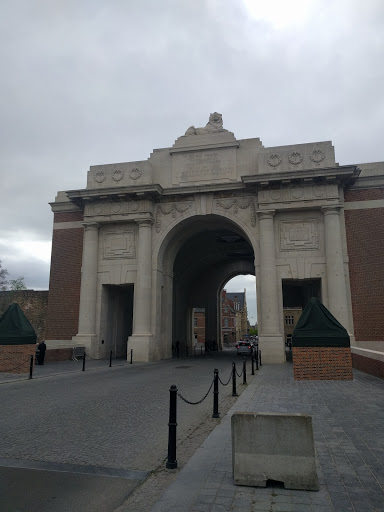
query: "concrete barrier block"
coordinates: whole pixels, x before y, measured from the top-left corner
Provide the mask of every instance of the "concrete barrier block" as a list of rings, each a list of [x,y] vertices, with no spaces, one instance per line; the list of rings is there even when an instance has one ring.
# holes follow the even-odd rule
[[[233,414],[231,421],[232,425],[232,459],[234,480],[235,484],[240,485],[265,487],[268,480],[284,482],[285,489],[319,490],[315,461],[315,452],[311,416],[304,414],[261,413],[243,413],[239,412]]]

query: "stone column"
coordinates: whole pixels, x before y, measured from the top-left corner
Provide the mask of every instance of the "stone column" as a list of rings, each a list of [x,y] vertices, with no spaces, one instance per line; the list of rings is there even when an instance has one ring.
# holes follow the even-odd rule
[[[152,287],[152,221],[146,220],[144,221],[138,221],[139,227],[138,243],[137,266],[137,277],[135,291],[134,331],[134,334],[151,334],[151,309]]]
[[[340,204],[335,206],[326,206],[322,208],[324,216],[325,232],[325,247],[328,291],[328,305],[331,312],[340,323],[349,331],[349,322],[347,302],[347,295],[344,268],[344,262],[342,244],[339,212],[341,208]]]
[[[273,210],[259,211],[260,247],[261,305],[261,332],[259,338],[260,348],[262,351],[264,361],[268,363],[280,363],[285,362],[285,350],[283,338],[280,332],[279,311],[279,305],[277,289],[276,263],[275,250],[274,224],[273,219],[275,213],[274,209]]]
[[[80,294],[79,323],[78,334],[73,339],[76,344],[85,346],[88,350],[91,349],[93,354],[96,349],[92,343],[96,338],[96,307],[97,285],[98,255],[99,223],[95,222],[83,223],[84,230],[81,283]]]
[[[139,226],[138,235],[137,258],[137,272],[136,283],[134,289],[134,330],[133,334],[128,341],[128,358],[129,352],[132,348],[134,352],[133,358],[137,361],[150,361],[150,344],[152,336],[151,329],[152,284],[152,226],[153,222],[150,218],[136,221]]]

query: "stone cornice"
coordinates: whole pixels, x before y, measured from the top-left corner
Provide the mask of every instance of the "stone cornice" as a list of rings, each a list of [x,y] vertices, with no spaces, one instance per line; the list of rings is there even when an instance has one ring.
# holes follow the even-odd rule
[[[233,148],[233,147],[237,148],[241,145],[239,141],[231,141],[227,142],[222,142],[212,143],[200,145],[195,145],[178,147],[174,147],[170,149],[170,154],[179,153],[189,152],[194,151],[203,151],[213,149],[220,149]]]
[[[358,177],[361,171],[355,166],[337,166],[337,167],[317,169],[311,169],[279,172],[264,174],[258,174],[250,176],[243,176],[241,179],[245,185],[252,185],[258,188],[280,183],[287,184],[291,182],[300,181],[320,180],[329,181],[333,180],[344,186],[353,184]]]
[[[351,189],[355,190],[362,189],[376,188],[380,188],[384,187],[384,176],[382,175],[374,175],[370,176],[360,176],[355,182],[352,186]]]
[[[135,198],[156,197],[160,197],[163,193],[162,187],[158,184],[152,184],[148,185],[143,185],[114,188],[94,189],[89,189],[71,190],[66,192],[69,199],[72,203],[80,206],[89,201],[108,199],[109,200],[114,199]]]

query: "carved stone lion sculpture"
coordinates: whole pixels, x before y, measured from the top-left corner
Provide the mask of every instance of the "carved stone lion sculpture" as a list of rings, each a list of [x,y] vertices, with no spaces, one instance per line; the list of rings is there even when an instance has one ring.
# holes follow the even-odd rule
[[[209,120],[205,127],[197,128],[193,126],[189,127],[185,134],[186,136],[191,135],[202,135],[209,134],[216,131],[223,131],[223,125],[222,114],[215,112],[210,114]]]

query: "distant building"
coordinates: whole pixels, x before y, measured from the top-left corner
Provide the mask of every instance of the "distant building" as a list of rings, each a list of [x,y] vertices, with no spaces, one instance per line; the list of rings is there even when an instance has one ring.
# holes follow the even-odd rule
[[[205,308],[194,308],[193,313],[193,330],[195,343],[205,343]]]
[[[234,293],[227,292],[226,295],[229,300],[232,301],[235,313],[236,321],[235,319],[236,331],[236,341],[246,338],[245,337],[248,333],[248,325],[246,295],[246,289],[242,292],[232,292]]]
[[[291,307],[289,308],[283,308],[284,322],[284,338],[286,343],[288,342],[288,338],[291,337],[302,312],[302,307]]]

